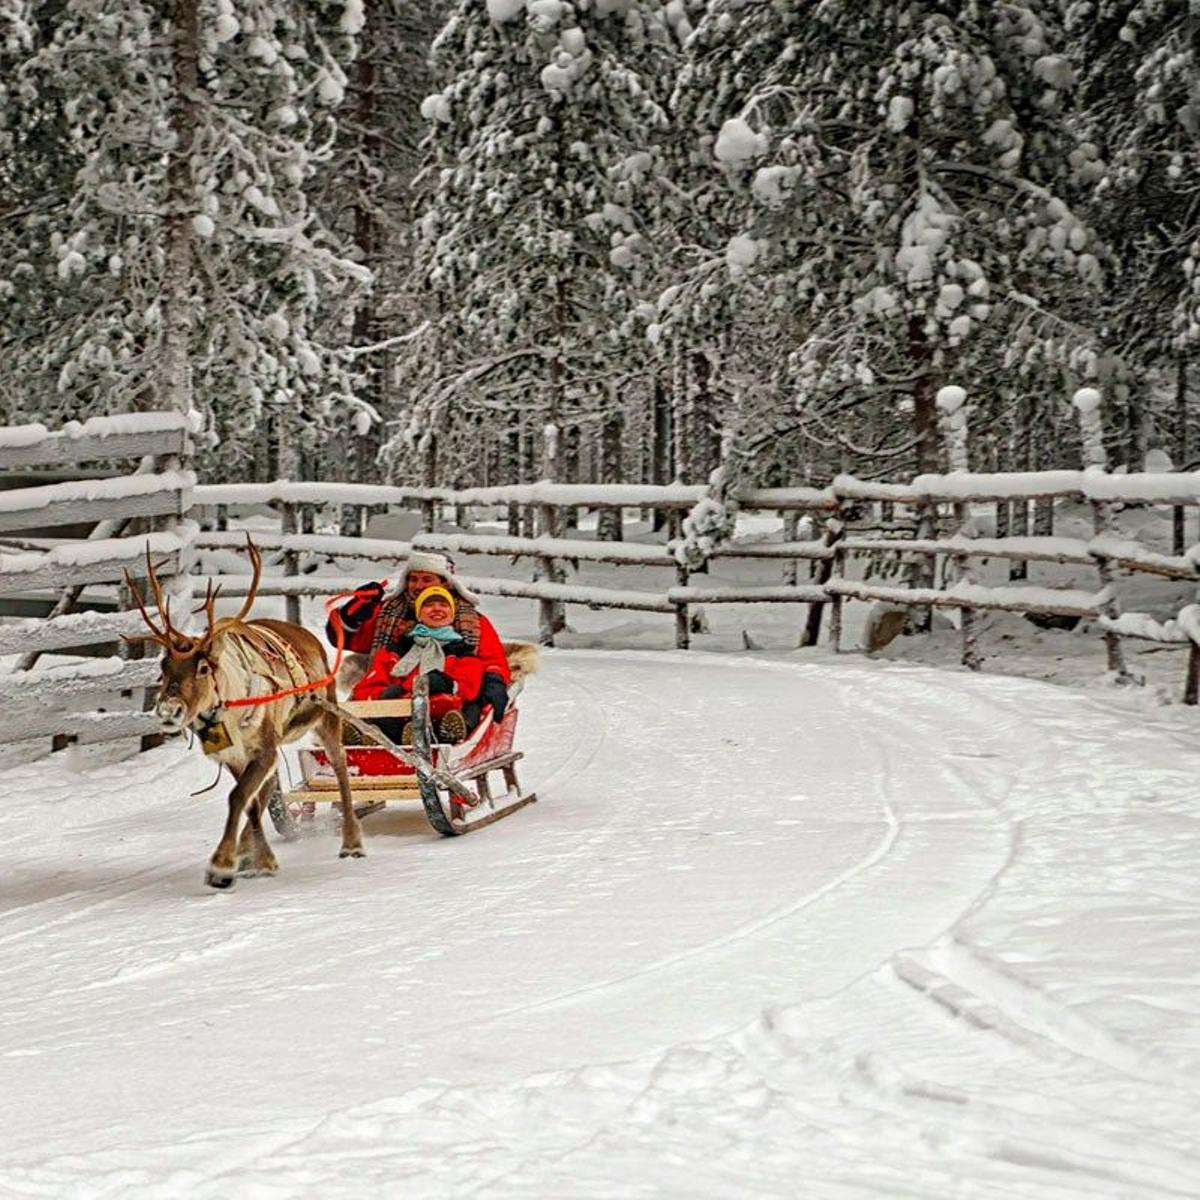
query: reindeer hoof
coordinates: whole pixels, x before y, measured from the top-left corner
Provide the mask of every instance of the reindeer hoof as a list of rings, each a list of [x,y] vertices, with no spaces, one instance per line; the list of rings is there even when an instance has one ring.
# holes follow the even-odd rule
[[[231,888],[235,882],[235,874],[231,871],[209,867],[205,874],[205,883],[211,887],[223,890]]]
[[[361,847],[353,847],[349,848],[343,847],[339,853],[339,858],[345,858],[349,857],[356,858],[364,858],[366,855],[365,849]]]
[[[271,864],[261,864],[249,863],[244,867],[240,867],[238,871],[239,877],[248,878],[263,876],[275,876],[278,872],[279,868],[277,863]]]

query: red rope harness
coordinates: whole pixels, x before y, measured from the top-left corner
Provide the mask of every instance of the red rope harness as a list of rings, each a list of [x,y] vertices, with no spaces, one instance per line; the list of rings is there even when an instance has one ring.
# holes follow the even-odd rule
[[[368,589],[362,588],[336,594],[328,599],[325,604],[328,620],[334,627],[336,638],[336,655],[332,670],[321,679],[265,695],[239,698],[223,701],[221,707],[236,708],[262,705],[292,696],[321,689],[335,681],[343,660],[345,645],[345,631],[339,607],[343,601],[368,594]],[[381,585],[386,589],[387,579]]]

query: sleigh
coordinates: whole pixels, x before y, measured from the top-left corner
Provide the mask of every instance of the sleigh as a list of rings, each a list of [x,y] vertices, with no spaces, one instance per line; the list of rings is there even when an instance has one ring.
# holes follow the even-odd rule
[[[467,739],[454,745],[434,743],[427,695],[420,686],[412,699],[342,702],[338,707],[345,724],[371,743],[344,746],[355,809],[360,817],[376,812],[391,804],[420,802],[432,827],[443,836],[457,836],[493,822],[536,800],[534,792],[522,792],[516,767],[523,754],[512,749],[519,715],[515,702],[508,707],[502,720],[495,721],[489,708]],[[336,802],[341,798],[333,765],[324,750],[310,749],[300,751],[303,785],[283,795],[284,811],[309,817],[320,802]],[[396,747],[370,721],[384,717],[410,717],[413,734],[412,747]]]

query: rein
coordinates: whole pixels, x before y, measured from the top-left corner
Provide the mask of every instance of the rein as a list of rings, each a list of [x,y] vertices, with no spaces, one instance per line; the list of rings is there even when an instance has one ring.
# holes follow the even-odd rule
[[[358,598],[368,593],[368,589],[362,588],[339,593],[329,598],[325,604],[328,620],[334,627],[336,638],[336,657],[331,671],[321,679],[265,695],[239,698],[223,701],[219,707],[232,708],[259,706],[290,697],[322,689],[335,681],[343,661],[345,645],[345,631],[339,608],[341,602],[351,598]]]

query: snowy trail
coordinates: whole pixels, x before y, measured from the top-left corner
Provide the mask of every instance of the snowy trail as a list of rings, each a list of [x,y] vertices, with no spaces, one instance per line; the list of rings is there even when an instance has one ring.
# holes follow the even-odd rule
[[[432,837],[417,815],[393,810],[367,820],[369,858],[339,863],[332,833],[277,847],[282,874],[212,894],[199,881],[224,808],[216,794],[187,798],[212,778],[202,758],[174,748],[74,777],[57,763],[3,773],[9,800],[0,817],[0,1089],[18,1098],[0,1133],[0,1195],[564,1195],[1198,1196],[1197,1031],[1181,1038],[1170,1018],[1200,1011],[1194,884],[1194,768],[1173,734],[1066,691],[1024,682],[859,664],[611,652],[553,654],[522,706],[528,779],[542,802],[498,826],[449,843]]]

